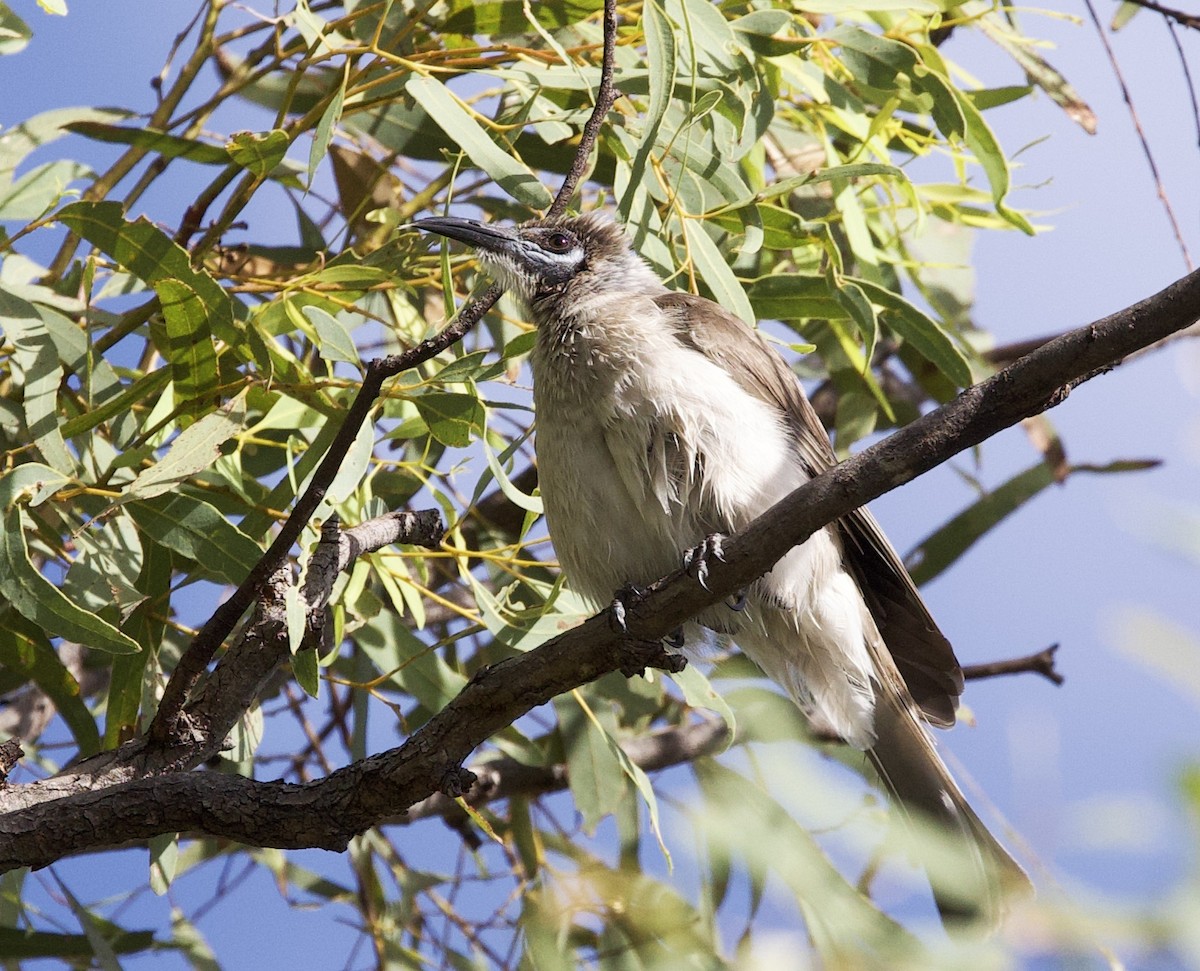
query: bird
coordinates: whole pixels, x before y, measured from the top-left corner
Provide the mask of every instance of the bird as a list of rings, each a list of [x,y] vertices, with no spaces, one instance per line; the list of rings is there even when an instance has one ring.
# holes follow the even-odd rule
[[[651,583],[699,557],[720,554],[720,538],[737,532],[798,486],[837,463],[830,441],[792,368],[754,328],[710,299],[669,289],[610,215],[600,211],[503,225],[452,216],[418,219],[413,228],[467,244],[495,281],[524,301],[538,332],[531,358],[539,486],[551,540],[569,586],[598,605],[612,602],[615,592]],[[715,635],[731,640],[803,710],[816,730],[863,751],[906,818],[931,821],[950,834],[963,859],[964,880],[952,890],[933,882],[934,899],[946,927],[998,926],[1011,896],[1029,891],[1029,877],[971,808],[924,726],[953,726],[964,681],[960,664],[872,513],[860,508],[816,532],[734,600],[705,609],[684,632],[689,645]]]

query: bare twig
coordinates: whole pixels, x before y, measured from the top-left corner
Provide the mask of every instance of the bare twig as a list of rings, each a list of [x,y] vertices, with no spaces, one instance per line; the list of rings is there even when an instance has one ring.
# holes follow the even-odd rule
[[[571,166],[556,196],[546,214],[547,218],[560,216],[566,211],[588,162],[594,144],[604,120],[618,95],[613,82],[616,29],[616,0],[605,0],[603,18],[603,45],[601,79],[597,90],[594,108],[582,131],[580,143]]]
[[[658,771],[672,766],[690,763],[720,751],[729,741],[728,726],[721,720],[709,719],[686,725],[675,726],[621,741],[621,748],[633,763],[646,772]],[[470,770],[477,780],[463,797],[474,808],[516,796],[534,796],[563,790],[570,784],[567,765],[560,763],[544,766],[532,766],[504,757],[472,765]],[[389,824],[404,824],[435,816],[451,816],[463,813],[460,804],[441,793],[436,793],[410,807],[403,815],[389,820]]]
[[[1152,151],[1114,51],[1102,26],[1092,0],[1084,0],[1090,18],[1104,47],[1115,78],[1120,88],[1144,155],[1154,181],[1157,193],[1176,239],[1187,269],[1191,271],[1194,265],[1190,256],[1182,231],[1168,197]],[[1145,0],[1141,0],[1143,6],[1149,5]]]
[[[963,677],[968,680],[985,679],[999,676],[1028,673],[1036,673],[1042,675],[1056,685],[1062,685],[1066,679],[1055,668],[1055,656],[1059,648],[1059,644],[1054,644],[1036,653],[1022,657],[998,661],[963,666]]]

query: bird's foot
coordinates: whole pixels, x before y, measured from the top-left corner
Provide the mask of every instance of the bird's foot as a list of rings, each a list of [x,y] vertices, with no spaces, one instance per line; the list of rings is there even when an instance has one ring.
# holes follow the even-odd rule
[[[694,576],[702,588],[707,589],[707,580],[709,569],[708,562],[710,558],[724,563],[723,544],[724,536],[719,533],[711,533],[705,537],[701,543],[684,553],[682,559],[684,569],[689,575]]]
[[[738,591],[733,597],[726,600],[726,605],[731,611],[740,612],[746,609],[748,602],[745,589]]]
[[[631,582],[621,587],[615,594],[610,606],[611,612],[611,623],[621,634],[629,635],[627,622],[629,610],[635,607],[646,596],[646,589]]]
[[[630,582],[615,593],[611,606],[610,623],[624,636],[620,649],[620,670],[625,676],[644,675],[646,668],[656,668],[678,674],[686,665],[686,658],[679,654],[671,653],[668,648],[680,649],[685,641],[682,628],[677,629],[661,640],[651,641],[638,638],[630,633],[628,626],[629,612],[646,596],[646,589]]]

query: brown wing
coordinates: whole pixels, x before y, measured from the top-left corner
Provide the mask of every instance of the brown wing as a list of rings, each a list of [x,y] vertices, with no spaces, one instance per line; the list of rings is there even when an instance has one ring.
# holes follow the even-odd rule
[[[963,690],[963,674],[950,644],[938,628],[901,561],[871,513],[860,508],[838,521],[846,563],[859,585],[878,628],[912,696],[929,722],[944,727],[954,724],[957,701]],[[746,391],[779,409],[788,419],[799,454],[811,474],[816,475],[837,463],[825,430],[791,369],[757,332],[713,302],[691,294],[672,292],[654,299],[676,324],[678,339],[720,365]]]

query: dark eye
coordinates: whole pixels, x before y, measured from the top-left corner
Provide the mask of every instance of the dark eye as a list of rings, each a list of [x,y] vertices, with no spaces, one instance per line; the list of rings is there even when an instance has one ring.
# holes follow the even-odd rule
[[[575,241],[572,236],[565,232],[561,231],[554,231],[547,236],[545,243],[546,247],[553,252],[560,253],[567,253],[573,246]]]

